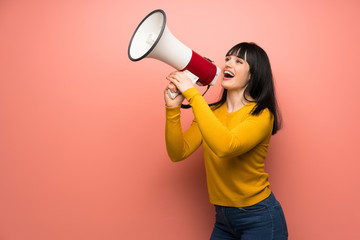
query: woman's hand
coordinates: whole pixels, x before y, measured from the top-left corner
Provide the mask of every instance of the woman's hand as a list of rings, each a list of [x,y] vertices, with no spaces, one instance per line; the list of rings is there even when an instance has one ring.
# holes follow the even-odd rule
[[[180,71],[176,71],[169,74],[166,78],[168,80],[173,84],[174,84],[177,89],[182,93],[188,89],[194,87],[194,86],[191,80],[184,72]]]
[[[176,107],[180,105],[181,105],[184,100],[184,98],[173,83],[170,82],[164,92],[164,97],[166,106],[171,107]],[[169,90],[174,93],[179,93],[173,100],[169,95],[168,90]]]

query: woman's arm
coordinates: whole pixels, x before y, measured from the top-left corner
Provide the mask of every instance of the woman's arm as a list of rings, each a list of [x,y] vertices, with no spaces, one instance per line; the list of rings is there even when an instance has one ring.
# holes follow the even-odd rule
[[[218,119],[208,105],[205,100],[193,85],[190,79],[182,72],[172,72],[167,78],[182,94],[188,101],[192,107],[197,124],[203,139],[215,154],[220,157],[230,157],[240,155],[246,153],[260,143],[267,137],[271,135],[273,124],[273,118],[271,113],[267,109],[262,111],[260,114],[255,116],[251,115],[245,120],[237,126],[231,130],[224,126]]]
[[[181,114],[180,106],[176,107],[166,107],[166,118],[165,135],[167,151],[170,158],[174,162],[183,160],[193,153],[200,145],[202,140],[202,136],[201,135],[198,127],[196,121],[193,121],[190,127],[183,133],[180,118],[180,112]]]
[[[263,141],[266,138],[271,135],[273,122],[271,113],[266,109],[260,114],[255,116],[251,115],[245,120],[237,126],[231,130],[227,128],[220,122],[201,95],[201,93],[195,88],[188,88],[183,94],[192,107],[195,118],[203,139],[216,155],[220,157],[230,157],[240,155],[247,152]]]

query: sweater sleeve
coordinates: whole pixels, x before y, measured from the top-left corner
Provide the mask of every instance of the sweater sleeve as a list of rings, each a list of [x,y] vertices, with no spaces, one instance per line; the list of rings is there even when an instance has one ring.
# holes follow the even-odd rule
[[[191,88],[182,93],[189,102],[192,107],[195,118],[197,121],[198,127],[204,140],[213,152],[219,157],[234,157],[246,153],[267,138],[272,131],[272,115],[268,109],[263,110],[259,115],[249,115],[246,119],[231,130],[226,127],[220,122],[196,88]]]
[[[202,141],[202,137],[198,128],[196,120],[194,120],[188,129],[184,133],[181,125],[180,116],[181,112],[180,107],[166,107],[166,119],[165,134],[166,146],[168,154],[171,160],[175,162],[180,161],[186,158],[190,155],[200,146]]]

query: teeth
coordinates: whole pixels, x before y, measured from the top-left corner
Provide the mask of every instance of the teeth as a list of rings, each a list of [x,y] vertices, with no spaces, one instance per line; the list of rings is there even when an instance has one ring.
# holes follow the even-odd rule
[[[225,70],[224,73],[224,75],[227,75],[229,77],[234,77],[234,74],[232,72]]]

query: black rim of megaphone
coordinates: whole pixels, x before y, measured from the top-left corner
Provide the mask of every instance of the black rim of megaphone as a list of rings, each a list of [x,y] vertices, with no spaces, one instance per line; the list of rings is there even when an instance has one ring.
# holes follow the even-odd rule
[[[166,16],[165,12],[161,9],[157,9],[148,14],[140,23],[137,27],[132,36],[130,42],[128,49],[128,57],[133,61],[138,61],[146,57],[155,47],[161,38],[162,35],[165,29],[166,23]],[[163,16],[163,24],[160,33],[151,48],[144,54],[141,57],[137,58],[132,58],[130,54],[131,44],[132,46],[133,39],[141,25],[146,21],[148,17],[157,12],[160,12]]]

